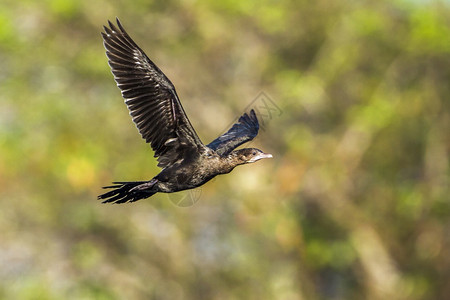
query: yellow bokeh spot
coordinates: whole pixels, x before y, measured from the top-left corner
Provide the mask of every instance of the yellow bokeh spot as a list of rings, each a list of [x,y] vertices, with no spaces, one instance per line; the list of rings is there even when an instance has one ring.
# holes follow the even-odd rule
[[[68,165],[67,170],[67,178],[72,187],[77,188],[84,188],[92,185],[94,178],[94,167],[88,159],[84,158],[77,157],[71,159]]]

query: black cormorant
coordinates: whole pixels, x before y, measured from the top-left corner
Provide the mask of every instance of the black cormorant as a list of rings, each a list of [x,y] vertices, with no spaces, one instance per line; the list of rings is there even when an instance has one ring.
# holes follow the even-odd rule
[[[229,173],[238,165],[254,162],[264,158],[271,158],[272,154],[267,154],[258,149],[250,148],[234,150],[238,146],[251,140],[257,135],[259,128],[258,120],[253,109],[248,113],[243,114],[230,130],[205,146],[199,138],[187,117],[178,98],[174,85],[137,45],[127,33],[117,18],[117,27],[108,20],[109,27],[104,26],[104,31],[102,35],[106,52],[115,81],[120,89],[133,121],[145,141],[151,145],[162,171],[149,181],[125,182],[116,182],[111,186],[104,187],[112,190],[97,197],[105,203],[119,203],[132,202],[149,197],[158,192],[168,193],[195,188],[207,182],[217,175]]]

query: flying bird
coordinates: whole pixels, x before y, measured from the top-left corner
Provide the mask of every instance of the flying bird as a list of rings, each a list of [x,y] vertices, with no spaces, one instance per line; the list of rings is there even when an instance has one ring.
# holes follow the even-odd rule
[[[128,34],[117,17],[117,26],[108,21],[109,27],[105,26],[102,35],[108,61],[115,80],[122,94],[133,121],[142,137],[150,145],[158,162],[158,166],[163,170],[149,181],[121,182],[113,182],[113,185],[104,187],[111,190],[97,197],[105,203],[120,203],[133,202],[150,197],[158,192],[169,193],[195,188],[202,185],[218,175],[231,172],[236,166],[255,162],[265,158],[271,158],[272,154],[267,154],[256,148],[234,149],[251,140],[258,134],[259,124],[254,110],[243,114],[235,124],[225,133],[207,145],[203,144],[187,117],[172,83],[165,75],[147,56]]]

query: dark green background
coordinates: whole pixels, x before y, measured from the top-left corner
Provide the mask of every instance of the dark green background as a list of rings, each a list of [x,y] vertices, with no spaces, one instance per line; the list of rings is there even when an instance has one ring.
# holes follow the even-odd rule
[[[450,105],[450,6],[448,1],[236,1],[157,1],[1,0],[0,11],[0,299],[444,299],[450,295],[450,210],[449,199]],[[275,158],[235,169],[230,175],[221,176],[201,189],[199,201],[190,207],[177,207],[166,194],[129,205],[101,205],[95,198],[111,180],[147,180],[159,172],[152,154],[135,129],[108,67],[100,34],[103,25],[118,16],[130,34],[174,83],[189,118],[205,144],[221,133],[263,90],[283,112],[270,117],[252,145],[273,154]]]

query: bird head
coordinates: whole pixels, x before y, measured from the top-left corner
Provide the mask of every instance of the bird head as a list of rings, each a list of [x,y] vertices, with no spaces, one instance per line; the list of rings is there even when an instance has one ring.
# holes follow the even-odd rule
[[[252,163],[265,158],[272,158],[273,156],[258,149],[254,148],[244,148],[246,149],[242,149],[234,151],[241,164]]]

